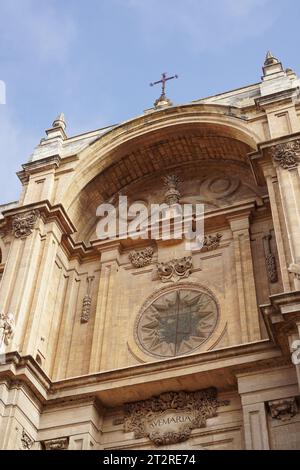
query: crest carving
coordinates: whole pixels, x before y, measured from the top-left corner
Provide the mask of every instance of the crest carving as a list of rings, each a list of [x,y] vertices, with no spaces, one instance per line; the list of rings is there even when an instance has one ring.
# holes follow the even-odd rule
[[[129,259],[131,263],[135,268],[139,268],[144,267],[151,264],[154,252],[153,248],[151,247],[146,247],[145,249],[138,251],[134,251],[130,253],[129,254]]]
[[[34,211],[27,212],[22,214],[19,214],[13,217],[12,224],[12,229],[13,233],[16,238],[24,239],[32,233],[39,215],[39,211],[34,210]]]
[[[219,401],[217,397],[217,391],[214,387],[194,392],[168,392],[144,401],[126,404],[125,409],[124,432],[134,432],[135,439],[147,437],[157,446],[177,443],[187,440],[190,436],[193,429],[205,427],[207,419],[211,418],[216,416],[218,407],[228,405],[229,401]]]
[[[283,169],[291,169],[296,167],[299,161],[300,149],[300,140],[296,140],[294,141],[288,142],[271,147],[271,151],[273,156],[273,160],[279,164]]]
[[[187,278],[191,274],[192,268],[192,257],[191,256],[178,259],[174,259],[168,262],[162,262],[157,264],[157,270],[159,279],[163,282],[175,282],[181,279]]]

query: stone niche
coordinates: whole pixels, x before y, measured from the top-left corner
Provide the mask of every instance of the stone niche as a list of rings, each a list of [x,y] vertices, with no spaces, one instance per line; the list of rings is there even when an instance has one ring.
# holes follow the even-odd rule
[[[194,392],[167,392],[147,400],[126,404],[125,409],[124,432],[134,432],[135,439],[147,437],[157,446],[173,444],[185,441],[190,437],[192,430],[206,426],[206,419],[217,416],[217,410],[219,406],[229,405],[229,401],[219,401],[217,397],[217,391],[214,387]]]

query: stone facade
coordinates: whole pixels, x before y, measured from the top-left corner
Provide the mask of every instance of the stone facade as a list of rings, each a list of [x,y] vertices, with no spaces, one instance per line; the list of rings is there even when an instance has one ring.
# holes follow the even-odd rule
[[[64,115],[57,118],[18,175],[24,188],[18,203],[0,206],[0,449],[91,449],[300,449],[300,358],[298,353],[300,341],[300,81],[291,69],[284,70],[280,61],[268,53],[260,83],[179,106],[166,103],[148,110],[141,116],[116,126],[73,137],[67,137]],[[184,240],[126,239],[118,235],[112,240],[101,240],[97,235],[97,208],[103,201],[118,206],[118,195],[126,195],[129,202],[142,201],[147,205],[164,203],[168,205],[200,202],[205,206],[204,246],[189,251]]]

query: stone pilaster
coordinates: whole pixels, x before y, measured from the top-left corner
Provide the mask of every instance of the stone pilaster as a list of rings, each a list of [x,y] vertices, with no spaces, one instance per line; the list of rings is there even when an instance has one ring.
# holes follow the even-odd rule
[[[229,219],[231,229],[233,234],[236,274],[241,330],[241,338],[243,342],[255,341],[260,339],[260,332],[256,294],[254,280],[253,266],[250,242],[249,229],[249,215],[242,215]]]
[[[115,283],[118,271],[119,248],[119,244],[115,243],[105,248],[101,249],[101,269],[98,293],[94,331],[90,361],[90,373],[109,369],[109,363],[112,359],[111,354],[112,329],[113,317],[115,311],[118,294],[115,289]]]

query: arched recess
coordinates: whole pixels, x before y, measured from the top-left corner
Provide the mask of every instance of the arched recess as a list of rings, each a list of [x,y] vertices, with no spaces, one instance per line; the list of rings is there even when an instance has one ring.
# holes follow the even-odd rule
[[[73,207],[81,191],[96,177],[110,167],[128,156],[141,147],[150,148],[165,139],[182,134],[196,137],[223,138],[241,145],[250,152],[256,150],[257,143],[264,138],[254,132],[250,124],[241,119],[231,117],[225,114],[226,107],[211,105],[187,105],[179,107],[173,107],[169,109],[151,113],[124,123],[105,134],[79,154],[79,163],[76,168],[75,173],[70,184],[66,189],[61,201],[68,212]],[[243,151],[239,159],[247,161],[247,151]]]
[[[172,171],[187,174],[191,171],[220,172],[243,175],[246,184],[255,188],[256,183],[252,172],[248,154],[256,149],[257,143],[262,139],[249,128],[249,124],[240,119],[225,116],[223,107],[193,106],[172,108],[166,112],[153,113],[121,125],[106,134],[79,155],[79,163],[70,186],[66,191],[62,201],[78,231],[77,240],[87,239],[91,236],[96,219],[96,207],[104,201],[109,201],[117,194],[126,194],[131,190],[145,187],[152,181],[157,182],[158,176]]]

